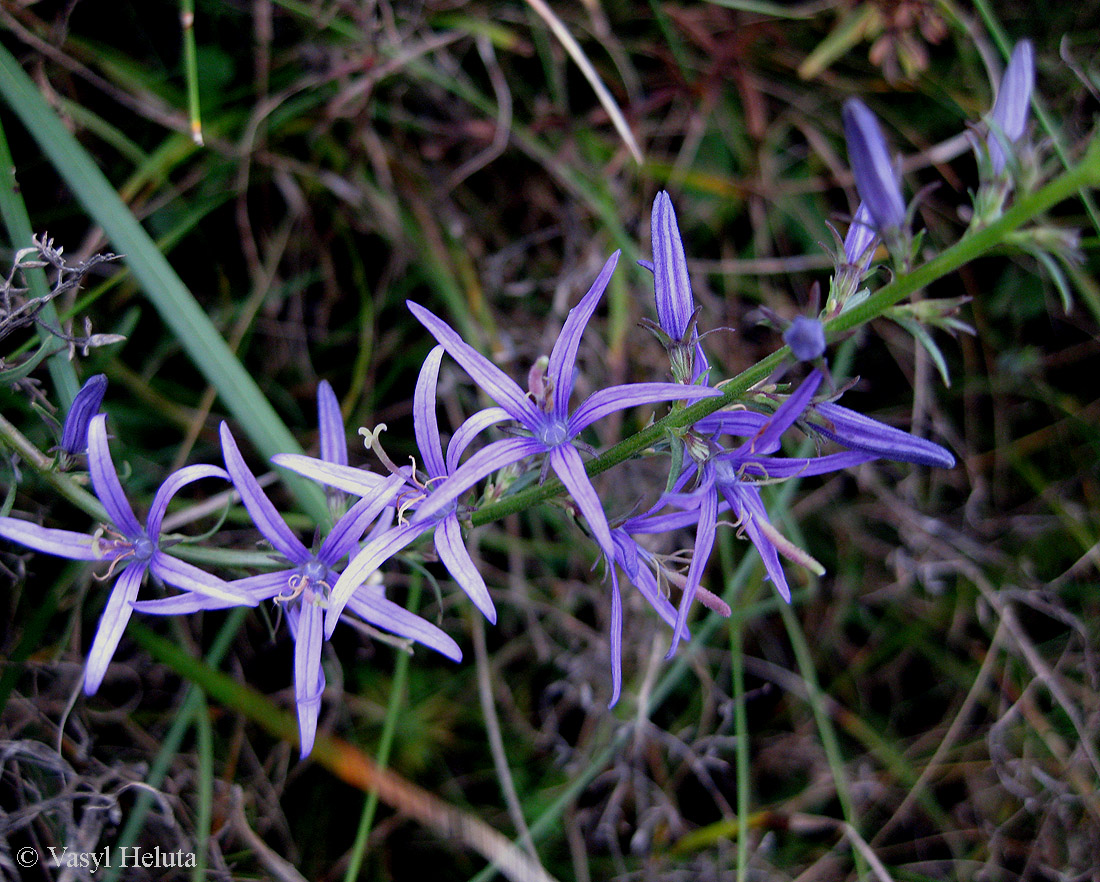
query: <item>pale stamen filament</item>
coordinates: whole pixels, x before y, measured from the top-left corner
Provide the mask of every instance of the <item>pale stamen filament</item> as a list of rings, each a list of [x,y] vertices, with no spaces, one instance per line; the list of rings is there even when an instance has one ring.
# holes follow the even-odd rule
[[[385,452],[380,443],[379,439],[381,432],[387,430],[386,424],[381,423],[372,431],[365,428],[360,428],[359,433],[364,439],[364,445],[375,453],[384,466],[390,473],[407,479],[405,472],[394,463]]]
[[[288,604],[305,595],[307,600],[312,600],[316,605],[326,606],[325,598],[332,587],[324,580],[313,580],[302,574],[296,573],[289,578],[287,584],[292,591],[288,594],[279,594],[273,598],[276,604]]]
[[[108,570],[102,574],[92,574],[97,581],[105,581],[112,578],[116,567],[121,561],[125,561],[135,557],[136,551],[131,547],[111,560]]]

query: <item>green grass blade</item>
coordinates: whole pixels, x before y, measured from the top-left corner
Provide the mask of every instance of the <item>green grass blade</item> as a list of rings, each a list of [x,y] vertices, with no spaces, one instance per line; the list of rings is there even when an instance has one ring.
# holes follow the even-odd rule
[[[402,707],[405,703],[410,655],[406,653],[397,653],[396,657],[389,699],[381,737],[375,761],[380,769],[387,768]],[[355,882],[359,877],[379,798],[378,792],[375,787],[367,794],[355,839],[349,855],[348,864],[344,877],[345,882]],[[417,612],[421,590],[421,575],[415,571],[411,581],[408,608],[410,612]]]

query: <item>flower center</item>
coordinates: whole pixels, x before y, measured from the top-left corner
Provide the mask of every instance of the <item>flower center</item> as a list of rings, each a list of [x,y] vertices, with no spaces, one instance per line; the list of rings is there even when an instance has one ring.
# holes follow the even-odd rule
[[[318,583],[323,582],[326,574],[326,567],[318,559],[312,559],[302,566],[300,571],[303,579],[312,583]]]
[[[549,447],[555,447],[559,446],[568,440],[569,435],[567,426],[563,422],[554,420],[556,421],[549,421],[541,427],[538,433],[538,439]]]
[[[327,568],[321,561],[314,558],[301,565],[287,581],[288,593],[281,593],[274,598],[275,604],[287,604],[299,598],[306,602],[322,606],[326,604],[329,591],[331,587],[325,579]]]
[[[148,536],[142,535],[132,541],[132,547],[135,560],[140,561],[148,561],[154,554],[156,547],[152,540]]]
[[[716,459],[714,463],[716,480],[718,483],[729,484],[735,484],[740,482],[738,471],[730,461],[721,459]]]

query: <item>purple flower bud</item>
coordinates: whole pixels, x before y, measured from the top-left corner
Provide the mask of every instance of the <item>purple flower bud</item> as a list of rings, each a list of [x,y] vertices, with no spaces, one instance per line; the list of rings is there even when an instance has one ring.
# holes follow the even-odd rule
[[[667,192],[661,190],[655,198],[652,211],[651,232],[654,256],[652,265],[655,277],[656,306],[661,328],[675,341],[682,341],[689,326],[690,320],[695,308],[687,268],[686,258],[672,202]]]
[[[846,263],[859,270],[861,274],[865,273],[874,253],[873,246],[877,237],[873,220],[865,202],[861,202],[845,237],[844,242],[844,250]]]
[[[991,122],[1008,143],[1014,143],[1022,137],[1025,131],[1035,77],[1034,49],[1030,40],[1023,40],[1016,44],[1000,84],[991,116]],[[1003,146],[995,131],[987,140],[990,157],[994,173],[999,174],[1004,168],[1006,159]]]
[[[865,204],[878,232],[883,233],[889,230],[900,229],[905,222],[906,209],[898,178],[883,135],[874,114],[858,98],[849,98],[843,106],[843,123],[850,161],[858,193]]]
[[[98,374],[89,378],[75,396],[69,411],[64,421],[60,448],[66,455],[75,456],[84,453],[87,448],[89,422],[99,411],[108,382],[105,374]]]
[[[790,348],[796,359],[804,362],[813,361],[821,357],[826,349],[826,341],[823,327],[818,320],[803,316],[797,316],[783,334],[783,340]]]

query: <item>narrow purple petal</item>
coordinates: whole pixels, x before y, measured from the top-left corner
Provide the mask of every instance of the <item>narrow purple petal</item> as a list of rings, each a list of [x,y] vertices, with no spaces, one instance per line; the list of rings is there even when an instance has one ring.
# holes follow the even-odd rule
[[[328,380],[321,380],[317,390],[318,417],[321,459],[328,462],[346,466],[348,462],[348,455],[346,433],[338,400]]]
[[[632,580],[638,572],[638,543],[622,528],[612,529],[612,539],[615,550],[615,555],[608,565],[618,564]]]
[[[631,519],[624,523],[623,528],[631,535],[657,535],[693,526],[698,523],[699,511],[699,503],[705,494],[701,493],[691,508],[683,510],[648,516],[643,519]],[[708,488],[706,492],[713,494],[713,490]],[[665,504],[666,500],[662,499],[661,504]]]
[[[218,478],[226,481],[230,480],[228,473],[219,467],[208,465],[194,465],[179,469],[168,477],[157,491],[148,514],[146,533],[154,543],[158,541],[163,518],[172,497],[183,487],[190,483],[205,478]]]
[[[621,693],[622,677],[622,670],[621,666],[623,611],[616,570],[612,563],[611,568],[611,595],[612,603],[610,633],[610,656],[612,671],[612,694],[608,705],[609,709],[613,707],[619,699]]]
[[[395,476],[382,476],[364,469],[331,463],[320,459],[299,454],[276,454],[270,460],[276,465],[297,473],[318,482],[364,498],[372,497],[376,494],[389,492],[393,486],[401,486],[405,479]]]
[[[106,429],[106,415],[98,414],[90,421],[88,435],[88,466],[94,490],[115,526],[128,538],[134,538],[142,534],[142,529],[123,491],[110,454]]]
[[[220,433],[225,463],[234,485],[257,528],[272,544],[274,548],[291,562],[301,564],[310,558],[309,552],[287,525],[263,491],[245,462],[227,424],[221,422]]]
[[[0,536],[34,550],[70,559],[91,561],[107,559],[113,559],[117,554],[107,555],[95,550],[93,537],[87,535],[66,530],[46,528],[27,521],[8,517],[0,517]],[[106,539],[103,544],[103,551],[112,546]]]
[[[616,250],[606,262],[587,293],[576,306],[571,309],[551,352],[548,365],[547,374],[553,385],[553,415],[563,421],[568,414],[569,399],[573,388],[575,363],[581,337],[607,286],[621,253]]]
[[[413,413],[415,439],[423,459],[425,470],[430,478],[438,477],[446,474],[436,411],[436,394],[438,375],[444,351],[443,345],[439,345],[433,348],[423,363],[414,392]]]
[[[512,419],[511,415],[501,407],[490,407],[477,412],[465,420],[454,433],[448,446],[446,457],[446,473],[450,474],[456,470],[463,454],[476,437],[486,429],[500,422]]]
[[[91,418],[99,412],[108,382],[105,374],[98,374],[89,378],[83,385],[75,397],[63,424],[60,446],[61,450],[70,455],[78,455],[86,450],[88,442],[88,431]]]
[[[823,380],[823,373],[815,368],[800,385],[777,410],[762,431],[742,445],[738,452],[742,455],[749,452],[769,453],[779,449],[782,434],[803,414]]]
[[[232,599],[219,599],[190,592],[166,598],[147,601],[137,601],[132,604],[133,608],[141,613],[160,614],[186,614],[203,610],[220,609],[243,605],[255,606],[260,602],[291,591],[288,580],[297,573],[297,569],[290,569],[256,575],[226,583],[232,592]],[[242,601],[241,597],[248,598]]]
[[[387,489],[370,497],[359,500],[334,526],[323,542],[317,556],[319,560],[327,566],[331,567],[353,550],[366,530],[378,517],[404,483],[400,476],[393,476]]]
[[[807,425],[817,433],[843,446],[891,460],[952,469],[956,462],[954,456],[943,447],[834,403],[825,402],[814,406],[815,412],[829,422],[825,425],[812,420]]]
[[[660,327],[676,342],[683,339],[695,308],[687,266],[685,251],[677,223],[676,215],[668,192],[662,191],[656,195],[651,216],[651,231],[656,308]]]
[[[368,577],[384,562],[401,551],[431,527],[431,523],[407,523],[392,528],[369,542],[352,559],[330,592],[328,609],[325,622],[325,637],[330,638],[345,606]]]
[[[632,407],[661,402],[680,400],[696,401],[704,398],[717,397],[722,394],[720,390],[702,386],[689,386],[676,383],[648,382],[615,386],[595,391],[579,406],[569,419],[569,437],[574,437],[589,425],[611,413]]]
[[[100,686],[132,612],[131,602],[136,598],[147,568],[144,563],[133,563],[122,570],[114,584],[99,623],[85,667],[84,692],[89,696],[95,693]]]
[[[497,614],[485,583],[473,562],[462,540],[461,529],[456,515],[452,513],[446,516],[437,526],[434,536],[435,545],[441,561],[455,580],[479,610],[491,624],[496,624]]]
[[[743,485],[731,486],[726,484],[722,489],[729,500],[732,508],[740,519],[744,530],[762,558],[767,573],[781,597],[789,603],[791,599],[790,590],[775,546],[758,525],[758,521],[770,522],[757,490],[751,486]]]
[[[300,605],[295,639],[294,679],[302,759],[310,753],[315,740],[319,711],[325,683],[321,665],[321,653],[323,641],[323,609],[311,602],[304,602]]]
[[[146,601],[135,601],[132,605],[133,609],[144,614],[165,615],[172,615],[191,614],[201,611],[230,608],[241,603],[216,599],[190,592],[169,597]]]
[[[529,427],[541,424],[542,416],[520,387],[497,366],[467,343],[448,325],[425,308],[411,301],[407,301],[408,308],[470,376],[495,402],[506,410],[513,418]]]
[[[691,605],[697,592],[714,545],[717,519],[717,493],[712,490],[701,495],[694,547],[686,581],[678,608],[671,645],[665,658],[670,658],[674,655],[680,641],[685,635],[687,619]]]
[[[257,601],[249,596],[235,592],[232,584],[211,575],[193,565],[172,556],[158,549],[153,554],[150,560],[150,567],[153,573],[165,583],[186,591],[191,591],[235,605],[255,606]]]
[[[257,602],[273,598],[280,594],[289,594],[292,590],[289,581],[292,577],[298,574],[298,568],[258,574],[229,582],[234,592],[244,594],[254,598]]]
[[[652,569],[648,566],[639,566],[637,573],[631,580],[635,586],[647,601],[670,627],[674,628],[677,620],[677,610],[662,592]],[[690,632],[686,624],[681,635],[684,640],[690,639]]]
[[[693,428],[705,435],[727,434],[738,436],[753,436],[762,429],[769,419],[768,415],[746,410],[738,411],[719,411],[702,418],[694,424]]]
[[[439,628],[384,597],[380,589],[368,588],[357,593],[348,603],[348,608],[365,621],[381,629],[415,641],[436,651],[457,662],[462,660],[462,653],[457,643]]]
[[[550,465],[573,499],[587,522],[598,544],[608,560],[613,560],[615,552],[608,523],[600,500],[585,471],[583,462],[578,451],[571,444],[563,444],[551,450],[549,454]]]
[[[1014,48],[1000,85],[992,114],[1004,133],[1012,142],[1023,136],[1030,105],[1030,99],[1035,79],[1035,63],[1033,43],[1026,39],[1018,42]]]
[[[843,121],[850,162],[858,192],[874,220],[878,233],[899,228],[905,223],[906,209],[899,182],[885,139],[874,114],[863,102],[856,98],[850,98],[843,105]]]
[[[858,451],[847,451],[839,453],[810,458],[787,458],[755,457],[745,462],[741,473],[749,477],[776,480],[825,474],[857,466],[877,458],[874,454]]]
[[[510,438],[494,442],[480,450],[464,463],[446,480],[433,486],[432,491],[426,500],[417,507],[414,519],[419,523],[435,517],[481,480],[499,469],[530,456],[546,451],[546,445],[533,438]]]

